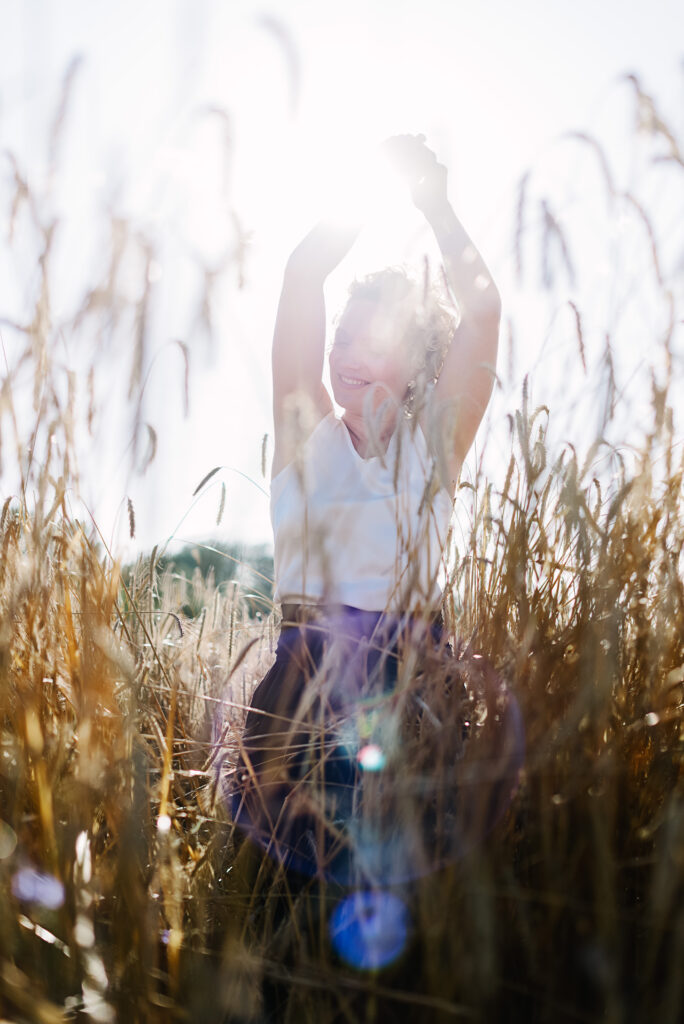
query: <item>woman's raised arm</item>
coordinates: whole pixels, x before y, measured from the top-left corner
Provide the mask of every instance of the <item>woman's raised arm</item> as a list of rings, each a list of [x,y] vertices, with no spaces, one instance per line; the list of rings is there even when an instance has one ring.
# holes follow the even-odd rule
[[[495,379],[501,309],[501,300],[488,268],[450,205],[447,195],[447,170],[425,144],[423,136],[395,136],[385,143],[388,152],[407,178],[415,205],[423,213],[434,232],[443,258],[448,281],[460,313],[460,321],[444,360],[433,394],[432,420],[439,433],[439,442],[443,446],[448,478],[444,482],[454,494],[461,466],[473,442],[491,395]]]
[[[286,266],[274,330],[272,353],[273,400],[275,441],[272,475],[276,475],[293,458],[297,444],[334,407],[322,380],[325,349],[325,332],[326,322],[323,286],[326,278],[346,254],[357,236],[359,228],[343,228],[321,221],[308,233],[291,254]]]
[[[488,269],[455,213],[448,203],[439,213],[428,216],[444,259],[447,277],[460,311],[460,320],[446,355],[434,392],[436,422],[449,450],[450,478],[447,485],[455,492],[462,464],[474,440],[490,399],[495,381],[501,311],[501,301]]]

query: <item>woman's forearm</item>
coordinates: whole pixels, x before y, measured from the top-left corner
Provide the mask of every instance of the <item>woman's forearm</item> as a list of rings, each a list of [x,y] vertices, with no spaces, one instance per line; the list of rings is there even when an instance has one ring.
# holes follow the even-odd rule
[[[360,226],[342,227],[321,221],[307,234],[295,248],[288,259],[286,273],[304,274],[322,282],[335,269],[351,248],[360,230]]]
[[[463,317],[500,309],[500,296],[489,269],[448,201],[437,209],[426,214],[437,241],[444,260],[448,281]]]
[[[276,424],[276,452],[274,465],[279,464],[287,447],[286,432],[281,427],[293,410],[288,404],[293,397],[310,399],[318,413],[325,414],[333,407],[322,381],[325,351],[326,312],[323,286],[326,278],[348,252],[358,233],[358,229],[342,228],[322,222],[314,227],[293,250],[286,265],[274,330],[272,352],[274,416]]]
[[[423,213],[434,232],[444,260],[448,280],[463,317],[487,315],[500,310],[500,299],[488,268],[449,203],[447,191],[447,167],[438,162],[435,153],[427,147],[424,135],[398,135],[385,140],[384,148],[408,183],[415,206]]]

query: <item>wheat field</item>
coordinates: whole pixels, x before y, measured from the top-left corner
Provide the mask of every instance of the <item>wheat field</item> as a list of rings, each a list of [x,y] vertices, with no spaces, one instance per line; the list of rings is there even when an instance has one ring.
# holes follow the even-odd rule
[[[480,464],[460,495],[470,511],[444,607],[447,625],[464,665],[475,651],[493,665],[517,708],[514,776],[501,797],[500,765],[495,709],[473,721],[458,780],[470,784],[468,843],[450,845],[440,863],[411,877],[386,879],[372,909],[388,958],[364,963],[339,942],[343,908],[364,916],[353,887],[333,878],[295,876],[235,828],[226,798],[250,694],[272,660],[280,622],[277,607],[256,614],[251,596],[238,582],[217,586],[213,573],[184,576],[158,548],[125,567],[95,525],[73,517],[66,495],[79,485],[71,396],[80,387],[93,397],[101,314],[122,315],[115,263],[124,241],[114,228],[111,275],[85,297],[71,328],[92,335],[92,368],[81,382],[58,361],[51,313],[51,225],[41,221],[40,204],[14,162],[8,243],[21,208],[28,209],[43,240],[35,305],[27,322],[0,324],[5,360],[0,397],[0,460],[18,467],[23,486],[2,503],[0,526],[0,1002],[5,1019],[20,1021],[247,1021],[387,1022],[408,1020],[678,1022],[684,1013],[684,705],[683,450],[676,424],[684,374],[681,346],[682,290],[663,261],[657,264],[660,292],[671,312],[669,330],[644,339],[665,372],[644,377],[642,389],[649,410],[629,451],[607,438],[622,409],[617,389],[605,397],[604,430],[585,450],[551,438],[555,408],[533,407],[527,380],[509,417],[505,471],[491,477]],[[454,768],[454,730],[432,726],[443,682],[438,673],[421,681],[425,712],[419,724],[403,719],[402,773],[411,780],[430,776],[448,788]],[[131,312],[131,398],[135,431],[146,335],[144,289]],[[636,104],[682,179],[684,163],[676,138],[636,81]],[[26,434],[16,411],[7,350],[33,375],[33,420]],[[548,211],[538,234],[524,241],[544,255],[564,232]],[[581,309],[567,337],[579,361],[586,357]],[[470,701],[490,700],[475,670],[466,675]],[[454,821],[437,801],[435,835],[453,834]],[[135,535],[135,509],[129,501],[129,533]]]

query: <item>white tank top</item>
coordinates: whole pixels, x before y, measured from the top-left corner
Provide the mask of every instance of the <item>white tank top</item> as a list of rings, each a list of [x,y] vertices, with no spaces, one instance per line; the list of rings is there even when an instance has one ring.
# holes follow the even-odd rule
[[[270,506],[274,537],[275,600],[286,602],[319,602],[349,605],[371,611],[407,611],[439,603],[445,579],[444,554],[453,507],[452,497],[437,479],[435,465],[420,427],[403,420],[394,432],[385,455],[363,459],[355,449],[346,425],[332,412],[319,422],[296,458],[272,478]]]

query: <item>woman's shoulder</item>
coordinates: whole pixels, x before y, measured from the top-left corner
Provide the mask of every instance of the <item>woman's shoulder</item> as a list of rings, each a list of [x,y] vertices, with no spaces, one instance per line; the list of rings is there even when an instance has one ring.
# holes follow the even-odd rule
[[[340,427],[346,429],[341,421],[332,410],[317,422],[308,435],[300,441],[299,450],[305,459],[309,459],[315,452],[327,450],[324,448],[334,436],[341,436]],[[276,472],[271,475],[271,494],[281,488],[286,480],[294,473],[299,460],[296,454],[283,465],[278,467]]]

